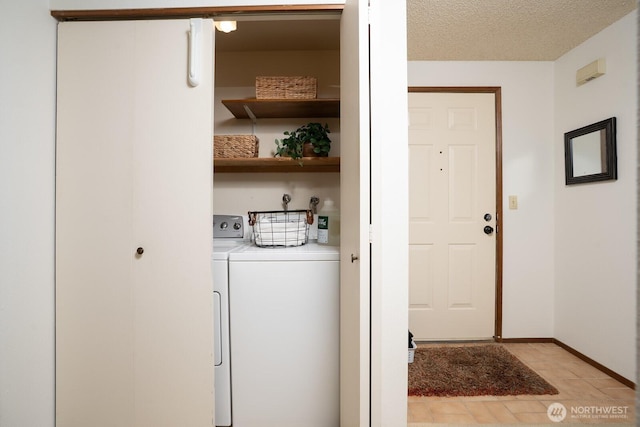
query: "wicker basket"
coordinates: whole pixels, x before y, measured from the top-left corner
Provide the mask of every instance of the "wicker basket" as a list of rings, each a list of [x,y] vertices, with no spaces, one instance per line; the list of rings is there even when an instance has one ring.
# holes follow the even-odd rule
[[[259,141],[255,135],[216,135],[214,138],[214,158],[245,158],[258,157]]]
[[[314,77],[300,76],[258,76],[256,79],[256,99],[315,99],[317,96],[317,79]]]

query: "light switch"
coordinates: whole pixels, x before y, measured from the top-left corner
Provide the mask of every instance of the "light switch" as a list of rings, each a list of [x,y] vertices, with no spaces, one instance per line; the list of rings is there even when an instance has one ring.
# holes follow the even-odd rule
[[[509,209],[514,210],[518,209],[518,203],[517,196],[513,195],[510,195],[509,198]]]

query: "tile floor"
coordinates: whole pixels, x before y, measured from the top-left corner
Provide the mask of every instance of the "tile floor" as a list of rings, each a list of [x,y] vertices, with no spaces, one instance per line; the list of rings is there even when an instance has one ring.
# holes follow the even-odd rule
[[[508,343],[503,345],[523,362],[558,389],[559,395],[534,396],[530,395],[510,396],[438,397],[408,397],[408,421],[410,427],[431,426],[440,424],[455,425],[498,424],[506,425],[529,424],[558,425],[565,423],[636,425],[635,412],[635,391],[610,377],[555,344],[549,343]],[[555,403],[561,403],[566,409],[566,417],[560,422],[552,422],[547,414],[548,407]],[[615,416],[602,414],[602,411],[617,411]]]

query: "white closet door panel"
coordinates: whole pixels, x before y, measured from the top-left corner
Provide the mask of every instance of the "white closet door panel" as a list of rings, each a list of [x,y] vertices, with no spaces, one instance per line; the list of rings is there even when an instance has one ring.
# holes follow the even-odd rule
[[[211,258],[211,201],[213,73],[211,59],[203,62],[202,74],[210,77],[194,88],[189,87],[186,78],[188,20],[175,21],[147,21],[139,23],[137,28],[135,121],[133,132],[135,142],[134,159],[135,166],[134,183],[134,246],[144,247],[144,254],[138,259],[134,270],[135,294],[135,319],[136,411],[139,425],[159,426],[196,425],[212,418],[212,374],[206,373],[212,368],[213,334]],[[205,29],[201,54],[211,58],[213,47],[211,22]]]
[[[188,20],[172,21],[63,23],[59,25],[57,205],[57,297],[56,306],[57,352],[57,426],[138,426],[213,425],[212,282],[210,269],[212,160],[212,24],[204,25],[201,48],[203,77],[198,88],[187,85]],[[135,256],[137,246],[145,249],[141,256]]]
[[[67,25],[61,24],[59,33],[56,192],[56,391],[57,423],[58,427],[83,425],[110,426],[113,419],[132,420],[134,413],[134,366],[131,352],[134,340],[134,302],[130,279],[133,257],[132,247],[121,242],[129,242],[132,231],[132,198],[133,168],[132,147],[130,143],[134,117],[132,113],[134,88],[130,69],[125,69],[120,63],[133,61],[133,27],[113,23],[108,27],[93,24],[91,38],[84,36],[90,24]],[[101,76],[109,76],[109,85]]]
[[[340,426],[370,426],[370,280],[370,253],[368,236],[370,211],[370,197],[369,68],[368,5],[365,0],[346,0],[341,20],[341,138],[348,143],[341,148],[342,165],[348,165],[342,168],[340,176],[341,210],[350,214],[342,216],[341,237],[341,247],[340,342],[340,400]],[[351,256],[359,258],[352,261]]]

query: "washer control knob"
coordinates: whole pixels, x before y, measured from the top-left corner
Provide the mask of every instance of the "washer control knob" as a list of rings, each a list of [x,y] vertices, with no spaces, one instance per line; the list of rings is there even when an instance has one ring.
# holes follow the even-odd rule
[[[225,221],[220,224],[220,228],[223,230],[227,229],[228,227],[228,223]]]

